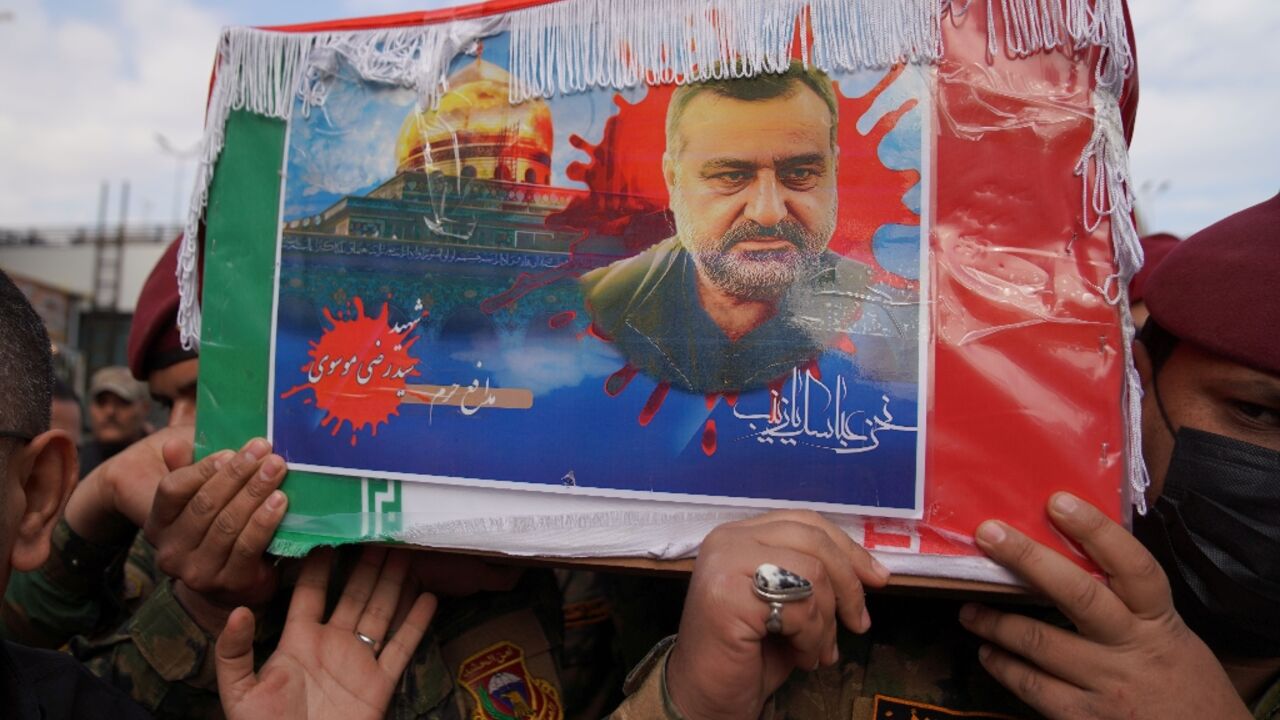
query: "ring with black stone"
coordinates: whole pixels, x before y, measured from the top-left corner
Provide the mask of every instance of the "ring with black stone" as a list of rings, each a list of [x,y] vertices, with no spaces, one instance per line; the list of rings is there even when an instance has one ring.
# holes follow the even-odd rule
[[[800,601],[809,598],[813,593],[813,586],[808,580],[789,571],[769,563],[763,563],[755,570],[753,592],[762,600],[769,604],[770,610],[765,623],[765,628],[768,633],[779,634],[783,633],[782,610],[784,603]]]
[[[358,631],[355,631],[356,637],[362,642],[367,645],[372,652],[377,653],[377,642],[372,638]]]

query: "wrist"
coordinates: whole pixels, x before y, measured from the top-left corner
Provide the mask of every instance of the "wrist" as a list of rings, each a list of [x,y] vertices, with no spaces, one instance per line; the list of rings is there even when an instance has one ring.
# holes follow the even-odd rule
[[[64,517],[71,530],[80,537],[95,543],[115,544],[128,542],[137,529],[129,519],[115,510],[113,488],[104,463],[93,471],[76,487],[67,503]]]
[[[758,717],[761,708],[755,708],[754,712],[737,707],[725,705],[716,709],[714,700],[710,700],[713,709],[707,709],[708,699],[705,694],[696,689],[697,668],[695,660],[687,655],[687,647],[683,647],[677,638],[660,669],[663,695],[672,713],[682,720],[717,720],[727,718]]]
[[[220,634],[234,608],[225,607],[211,600],[206,596],[192,589],[179,579],[174,578],[173,583],[173,594],[179,605],[191,618],[202,629],[214,636]]]

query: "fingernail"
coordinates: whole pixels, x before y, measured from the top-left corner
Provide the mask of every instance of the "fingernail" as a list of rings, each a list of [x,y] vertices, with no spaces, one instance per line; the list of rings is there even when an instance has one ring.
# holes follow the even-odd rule
[[[246,456],[252,461],[256,461],[266,456],[270,451],[270,445],[264,440],[260,438],[255,438],[247,444],[244,451]]]
[[[860,622],[861,632],[866,632],[871,627],[871,620],[868,609],[864,607],[861,615]]]
[[[274,455],[270,455],[263,464],[260,470],[260,474],[264,480],[271,480],[283,470],[284,464],[282,459]]]
[[[275,490],[270,494],[265,502],[268,509],[274,512],[283,507],[287,499],[286,494],[279,490]]]
[[[828,659],[828,665],[834,665],[839,662],[840,655],[838,645],[833,645],[830,655]]]
[[[887,580],[890,575],[890,570],[879,561],[873,558],[872,561],[872,569],[880,579]]]
[[[213,456],[212,464],[215,471],[221,470],[225,466],[227,462],[233,455],[233,453],[226,451],[220,451]]]
[[[1080,506],[1080,500],[1071,494],[1064,492],[1059,492],[1053,496],[1051,503],[1051,507],[1058,513],[1062,515],[1069,515],[1075,512]]]
[[[973,603],[969,603],[962,606],[959,613],[959,619],[962,623],[967,624],[971,623],[977,616],[977,608]]]
[[[988,659],[991,654],[992,650],[990,646],[984,644],[979,648],[978,653],[979,659],[984,662]]]
[[[978,529],[976,535],[976,539],[990,545],[997,545],[1005,540],[1007,536],[1005,530],[998,521],[990,520],[981,524]]]

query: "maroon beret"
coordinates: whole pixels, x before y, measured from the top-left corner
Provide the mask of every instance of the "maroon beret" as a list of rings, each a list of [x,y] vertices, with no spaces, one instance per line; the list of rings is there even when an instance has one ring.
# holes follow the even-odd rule
[[[1276,290],[1280,273],[1280,194],[1273,198],[1223,219],[1178,244],[1151,274],[1145,285],[1145,302],[1152,318],[1172,334],[1238,363],[1280,376],[1280,291]]]
[[[1144,254],[1144,262],[1142,267],[1131,279],[1129,289],[1129,299],[1132,304],[1143,300],[1146,284],[1154,270],[1180,241],[1177,236],[1166,233],[1157,233],[1142,237],[1140,241]]]
[[[195,351],[183,350],[177,325],[177,312],[179,304],[179,294],[176,275],[177,260],[182,238],[181,234],[170,245],[152,270],[141,290],[132,320],[128,344],[128,361],[131,372],[138,380],[145,381],[152,372],[196,356]]]

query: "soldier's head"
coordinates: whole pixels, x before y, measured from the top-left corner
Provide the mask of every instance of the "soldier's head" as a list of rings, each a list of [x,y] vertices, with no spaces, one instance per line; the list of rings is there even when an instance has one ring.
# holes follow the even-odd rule
[[[1258,620],[1280,616],[1280,426],[1280,293],[1275,288],[1280,272],[1280,196],[1233,215],[1179,243],[1151,274],[1143,291],[1150,314],[1134,353],[1145,388],[1143,403],[1143,451],[1152,481],[1148,496],[1153,510],[1135,521],[1135,531],[1169,573],[1179,611],[1212,647],[1234,654],[1280,656],[1280,626]]]
[[[38,316],[23,294],[4,273],[0,270],[0,396],[5,400],[0,405],[0,584],[0,593],[4,590],[11,570],[28,571],[39,567],[47,557],[53,528],[78,476],[75,445],[64,431],[50,428],[50,411],[54,381],[49,338]]]
[[[692,255],[702,277],[734,296],[762,299],[780,296],[826,248],[834,231],[838,198],[836,185],[838,104],[834,87],[825,74],[796,62],[784,73],[692,83],[675,90],[668,108],[663,169],[680,240]]]
[[[129,367],[135,378],[147,383],[152,400],[169,409],[169,425],[194,425],[198,366],[197,352],[182,348],[177,322],[177,312],[180,299],[176,276],[178,257],[182,236],[174,240],[148,276],[138,299],[128,342]]]
[[[1130,310],[1135,327],[1142,328],[1149,315],[1144,298],[1147,282],[1154,270],[1181,240],[1177,236],[1167,233],[1156,233],[1142,237],[1140,242],[1144,253],[1143,267],[1133,277],[1129,285]]]
[[[145,422],[148,409],[147,392],[145,386],[133,378],[128,368],[120,366],[108,366],[95,371],[90,384],[89,395],[90,400],[89,409],[90,425],[94,440],[106,444],[120,444],[136,442],[146,434]]]

